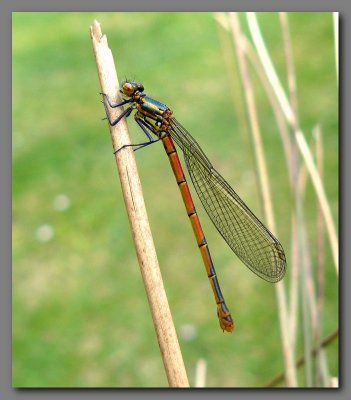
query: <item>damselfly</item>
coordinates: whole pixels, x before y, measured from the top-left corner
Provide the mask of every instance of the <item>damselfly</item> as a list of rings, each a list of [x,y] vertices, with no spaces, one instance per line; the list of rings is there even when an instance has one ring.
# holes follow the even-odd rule
[[[270,282],[277,282],[284,276],[286,268],[286,260],[284,251],[280,243],[256,216],[252,212],[220,174],[216,171],[196,141],[184,127],[174,118],[172,110],[167,106],[145,95],[143,85],[134,81],[125,80],[120,90],[123,101],[113,105],[107,95],[103,94],[103,102],[109,122],[113,127],[124,117],[128,117],[135,110],[134,119],[148,138],[146,143],[130,145],[139,148],[161,140],[169,159],[187,211],[215,298],[220,326],[223,330],[230,332],[234,330],[234,322],[222,294],[210,253],[192,198],[174,143],[182,150],[188,171],[196,191],[205,209],[216,228],[230,247],[246,266],[263,279]],[[114,108],[129,104],[116,120],[111,120],[108,106]],[[116,149],[115,153],[124,148]]]

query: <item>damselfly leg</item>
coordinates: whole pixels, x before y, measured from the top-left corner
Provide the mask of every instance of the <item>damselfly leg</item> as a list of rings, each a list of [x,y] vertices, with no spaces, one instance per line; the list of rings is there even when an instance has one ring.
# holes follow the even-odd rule
[[[120,107],[130,102],[130,100],[125,100],[119,103],[112,103],[110,100],[108,95],[104,93],[99,93],[102,94],[104,99],[102,102],[106,111],[106,115],[110,125],[113,126],[117,125],[123,117],[128,117],[134,109],[133,105],[129,107],[120,114],[115,120],[111,120],[110,112],[105,102],[105,99],[111,108],[115,108]],[[159,141],[160,138],[154,139],[144,127],[140,120],[135,116],[134,117],[138,124],[146,135],[149,140],[141,143],[124,145],[115,151],[114,154],[116,154],[123,149],[127,147],[133,147],[133,150],[136,151],[147,146]]]

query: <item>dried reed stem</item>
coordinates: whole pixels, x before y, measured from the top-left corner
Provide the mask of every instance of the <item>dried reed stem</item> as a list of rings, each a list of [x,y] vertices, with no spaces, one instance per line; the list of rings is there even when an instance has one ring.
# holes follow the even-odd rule
[[[329,203],[326,196],[323,183],[321,179],[309,148],[306,141],[304,134],[298,126],[298,122],[295,114],[287,98],[274,68],[267,50],[256,19],[255,13],[248,13],[247,16],[250,32],[262,64],[268,79],[272,87],[284,114],[289,124],[294,132],[296,142],[305,162],[318,198],[326,225],[334,263],[337,275],[339,270],[338,253],[338,239]]]
[[[133,151],[130,146],[116,154],[116,160],[124,198],[144,284],[164,365],[170,387],[188,387],[189,385],[177,337],[165,291],[147,216]],[[106,36],[102,34],[99,22],[95,20],[90,30],[102,92],[107,94],[113,102],[120,101],[118,80],[111,51],[108,46]],[[114,151],[130,143],[127,127],[125,119],[114,127],[110,126],[110,130]],[[122,111],[116,107],[113,117],[117,117]]]
[[[333,20],[334,40],[334,46],[335,58],[336,74],[337,84],[338,86],[339,76],[339,65],[338,61],[339,57],[339,12],[333,12]]]
[[[312,349],[312,356],[316,356],[318,351],[322,348],[327,346],[331,343],[338,337],[339,332],[340,331],[336,330],[324,338],[321,342],[319,346]],[[280,382],[284,381],[285,375],[284,371],[275,377],[267,384],[263,387],[273,387],[280,383]],[[298,368],[305,364],[305,356],[301,356],[296,362],[296,368]]]
[[[234,43],[235,44],[244,91],[254,144],[258,172],[261,192],[263,201],[264,211],[268,227],[276,233],[274,217],[269,187],[269,183],[259,126],[256,109],[253,90],[249,72],[244,51],[242,36],[239,20],[236,13],[230,13],[230,19]],[[297,385],[296,375],[294,365],[294,355],[292,349],[289,329],[286,299],[286,296],[283,282],[279,282],[275,285],[278,302],[279,316],[282,340],[284,360],[285,364],[287,381],[289,386],[293,387]]]
[[[298,294],[300,285],[303,300],[304,334],[305,355],[304,360],[307,385],[311,386],[316,378],[318,383],[322,380],[323,386],[330,386],[326,352],[318,347],[320,343],[321,321],[320,317],[322,308],[324,271],[318,268],[318,287],[317,294],[314,285],[310,253],[303,208],[303,199],[307,181],[311,177],[317,196],[319,214],[318,221],[318,248],[324,254],[322,241],[324,223],[329,223],[328,234],[337,271],[337,259],[335,251],[337,244],[337,239],[329,207],[322,187],[321,146],[317,142],[317,165],[314,165],[311,148],[307,144],[305,139],[300,140],[300,133],[298,113],[297,88],[294,67],[292,48],[286,13],[279,13],[286,62],[289,97],[288,101],[276,74],[265,46],[254,14],[249,14],[248,19],[250,27],[259,55],[255,51],[246,37],[240,34],[240,26],[237,34],[244,52],[251,62],[263,85],[275,116],[281,137],[287,162],[291,188],[294,198],[294,208],[292,212],[292,253],[290,267],[291,274],[290,285],[290,340],[291,352],[294,353],[296,338],[298,318]],[[311,356],[311,350],[314,343],[318,353],[316,360],[316,377],[312,372],[313,363]],[[216,19],[224,29],[229,29],[228,19],[222,14]],[[313,137],[318,139],[319,127],[313,130]],[[247,106],[250,117],[257,118],[254,112]],[[304,164],[300,165],[299,154],[302,150]],[[290,139],[289,128],[293,131],[295,140]],[[247,79],[248,73],[247,67],[242,75]],[[250,96],[245,85],[244,89],[246,98]]]
[[[207,364],[206,360],[202,359],[199,359],[196,364],[195,386],[195,387],[200,388],[206,387],[206,378],[207,368]]]
[[[297,295],[299,281],[301,282],[303,323],[305,356],[306,362],[305,374],[306,380],[306,386],[311,387],[313,384],[313,369],[312,360],[310,356],[310,350],[312,345],[311,330],[311,317],[313,310],[314,299],[308,289],[313,286],[311,270],[311,261],[309,252],[308,239],[305,227],[305,219],[303,211],[303,198],[304,188],[298,185],[298,174],[300,162],[296,141],[293,141],[291,150],[292,154],[290,167],[292,178],[292,191],[294,195],[294,203],[292,227],[292,237],[296,242],[293,243],[293,249],[297,252],[294,255],[298,265],[302,265],[300,280],[298,274],[293,274],[291,281],[291,294]],[[289,98],[292,110],[294,114],[296,126],[299,125],[297,93],[296,81],[292,47],[286,12],[280,12],[279,14],[285,57],[286,72],[288,87]],[[293,326],[297,324],[297,309],[295,308],[290,316],[290,321],[293,322]],[[316,326],[319,322],[314,318],[312,325]],[[294,336],[292,340],[295,345],[296,342],[296,336]],[[292,292],[295,288],[296,293]],[[297,330],[292,333],[296,334]]]
[[[324,236],[325,226],[319,203],[317,205],[317,219],[316,223],[317,237],[317,318],[319,325],[315,333],[315,340],[318,347],[316,358],[317,371],[316,378],[318,384],[320,380],[325,388],[330,386],[331,378],[328,370],[327,357],[323,348],[319,348],[322,341],[323,313],[325,290],[325,253]],[[316,161],[318,170],[321,177],[323,178],[323,162],[324,158],[322,133],[319,125],[317,125],[313,131],[313,137],[315,138],[316,150]]]

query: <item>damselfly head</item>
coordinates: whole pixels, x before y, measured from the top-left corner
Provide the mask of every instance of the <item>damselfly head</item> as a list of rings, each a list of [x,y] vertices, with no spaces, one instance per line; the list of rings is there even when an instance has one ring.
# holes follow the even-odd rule
[[[127,97],[133,97],[135,94],[140,93],[144,91],[144,87],[142,84],[135,81],[129,81],[127,80],[123,82],[122,83],[120,91],[122,94],[123,95]]]

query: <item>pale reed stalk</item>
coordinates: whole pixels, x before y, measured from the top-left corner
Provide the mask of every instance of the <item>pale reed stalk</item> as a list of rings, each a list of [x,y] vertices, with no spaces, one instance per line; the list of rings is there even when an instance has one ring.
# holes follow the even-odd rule
[[[338,251],[338,240],[336,230],[329,203],[326,196],[323,183],[321,179],[304,135],[298,124],[295,114],[279,80],[267,50],[256,18],[255,13],[247,13],[247,18],[250,32],[263,67],[280,105],[285,116],[294,133],[299,150],[305,162],[318,198],[326,225],[335,268],[337,275],[339,270]]]
[[[276,233],[274,217],[269,187],[269,183],[264,154],[255,103],[253,90],[242,42],[242,35],[238,16],[234,13],[230,13],[230,19],[233,37],[236,49],[239,66],[243,84],[247,109],[248,111],[256,158],[260,187],[263,201],[264,211],[268,227]],[[286,296],[283,282],[279,282],[275,285],[278,302],[279,317],[282,334],[282,341],[287,383],[292,387],[297,386],[297,382],[294,358],[294,355],[292,351],[287,312]]]

